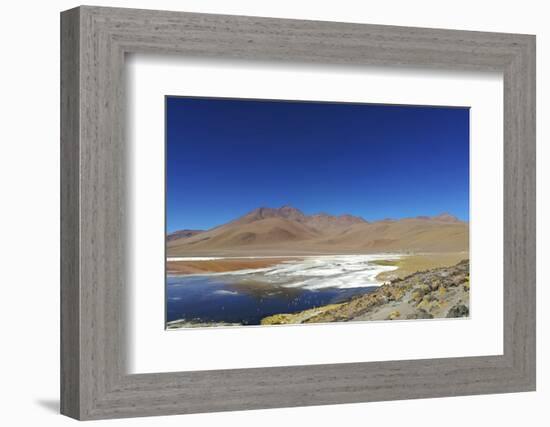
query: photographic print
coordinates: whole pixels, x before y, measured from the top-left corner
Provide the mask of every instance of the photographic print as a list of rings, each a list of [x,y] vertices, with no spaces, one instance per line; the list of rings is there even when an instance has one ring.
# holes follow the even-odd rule
[[[166,165],[166,328],[231,327],[367,321],[391,321],[470,317],[469,234],[469,107],[370,104],[281,100],[236,99],[165,96]]]

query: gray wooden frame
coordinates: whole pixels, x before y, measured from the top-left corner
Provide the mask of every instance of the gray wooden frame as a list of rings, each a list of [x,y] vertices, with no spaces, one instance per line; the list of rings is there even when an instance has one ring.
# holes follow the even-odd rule
[[[415,28],[94,7],[85,6],[61,13],[61,413],[79,419],[94,419],[329,404],[535,390],[535,36],[525,35]],[[453,70],[490,70],[504,73],[504,355],[492,356],[228,370],[128,375],[125,369],[125,304],[126,266],[124,98],[124,54],[136,52],[165,53],[194,56],[359,65],[366,64],[441,68]]]

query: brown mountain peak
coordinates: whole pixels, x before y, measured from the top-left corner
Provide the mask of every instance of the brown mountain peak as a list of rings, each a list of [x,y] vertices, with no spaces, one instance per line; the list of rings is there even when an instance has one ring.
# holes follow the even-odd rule
[[[338,216],[339,219],[348,221],[356,223],[367,223],[369,222],[362,217],[349,214],[342,214]]]
[[[284,205],[279,208],[273,209],[280,215],[284,217],[289,216],[298,216],[302,217],[305,216],[302,211],[296,208],[289,205]]]
[[[454,223],[461,222],[457,217],[449,213],[445,212],[438,215],[432,217],[432,219],[443,222],[450,222]]]
[[[247,214],[233,222],[243,223],[242,222],[247,223],[260,220],[271,218],[280,218],[298,221],[301,221],[305,216],[300,210],[289,205],[284,205],[279,208],[264,207],[260,207],[253,210]]]

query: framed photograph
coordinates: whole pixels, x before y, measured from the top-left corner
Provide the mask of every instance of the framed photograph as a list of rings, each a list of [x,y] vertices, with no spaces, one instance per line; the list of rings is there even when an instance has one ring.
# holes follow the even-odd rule
[[[166,313],[168,330],[195,327],[270,325],[469,317],[469,108],[240,99],[166,97],[166,253]]]
[[[81,420],[329,404],[535,390],[535,36],[528,35],[366,25],[82,6],[61,14],[61,232],[61,412]]]

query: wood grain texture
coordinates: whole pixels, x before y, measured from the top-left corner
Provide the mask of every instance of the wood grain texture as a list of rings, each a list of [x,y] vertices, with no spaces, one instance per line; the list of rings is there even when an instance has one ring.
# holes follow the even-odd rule
[[[61,179],[61,240],[60,244],[61,252],[61,342],[61,412],[76,418],[80,412],[80,386],[79,375],[80,371],[79,342],[80,297],[79,278],[79,156],[79,98],[80,94],[79,79],[79,10],[65,12],[61,21],[61,78],[62,98],[60,115],[61,119],[61,134],[60,161],[62,166]]]
[[[62,272],[62,413],[78,419],[93,419],[236,410],[535,390],[535,36],[524,35],[429,29],[109,8],[82,7],[62,13]],[[168,53],[188,56],[333,64],[349,66],[376,65],[463,70],[501,71],[504,75],[504,154],[505,158],[504,201],[504,355],[496,356],[209,371],[129,375],[126,370],[125,294],[130,274],[126,261],[128,236],[125,216],[127,201],[126,171],[124,55],[128,53]]]

